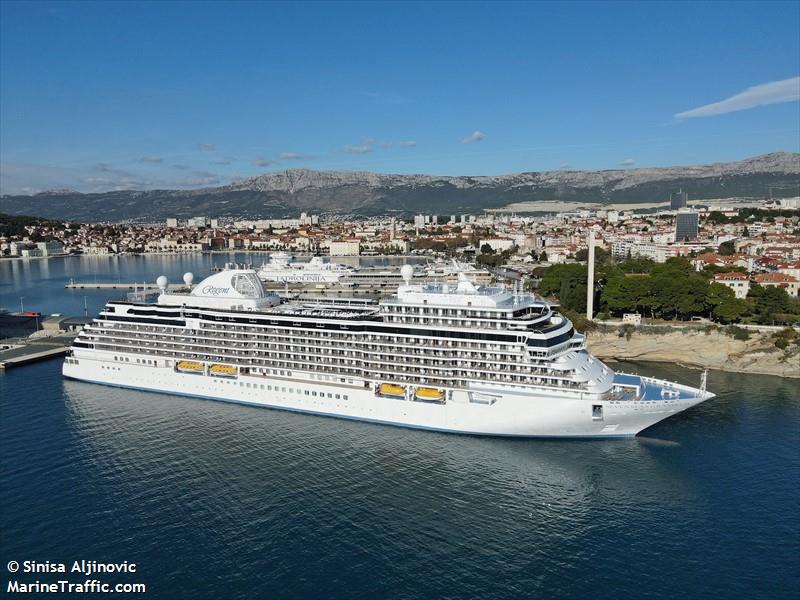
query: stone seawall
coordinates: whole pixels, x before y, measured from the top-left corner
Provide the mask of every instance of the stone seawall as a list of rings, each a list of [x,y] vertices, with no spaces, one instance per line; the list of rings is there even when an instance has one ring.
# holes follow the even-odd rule
[[[775,347],[770,335],[765,333],[752,333],[749,340],[737,340],[719,331],[706,332],[698,329],[682,329],[664,333],[638,329],[627,336],[620,336],[618,330],[604,328],[587,333],[587,343],[590,351],[600,358],[611,359],[668,362],[694,367],[715,369],[725,371],[761,374],[800,378],[800,354],[796,352],[790,355]]]

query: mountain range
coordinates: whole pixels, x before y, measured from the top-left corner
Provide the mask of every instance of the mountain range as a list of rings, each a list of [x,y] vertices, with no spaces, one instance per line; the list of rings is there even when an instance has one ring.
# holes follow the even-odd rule
[[[683,189],[692,200],[743,197],[800,196],[800,153],[778,152],[734,162],[659,168],[636,168],[596,171],[565,170],[522,173],[498,176],[442,176],[385,174],[351,171],[317,171],[302,169],[274,172],[236,181],[226,186],[188,190],[115,191],[100,193],[83,193],[66,190],[54,190],[30,196],[2,196],[0,212],[90,222],[115,222],[129,220],[149,222],[170,217],[210,216],[263,217],[297,216],[300,212],[364,215],[425,213],[434,214],[474,213],[527,201],[571,201],[591,203],[638,203],[667,201],[672,192]]]

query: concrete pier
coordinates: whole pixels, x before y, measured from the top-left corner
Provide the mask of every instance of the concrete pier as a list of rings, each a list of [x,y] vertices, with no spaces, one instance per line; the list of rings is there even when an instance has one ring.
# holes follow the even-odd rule
[[[158,286],[154,283],[148,283],[108,282],[75,282],[71,281],[63,286],[67,289],[121,289],[132,290],[136,289],[141,290],[159,290]],[[167,289],[174,290],[178,290],[186,286],[182,284],[169,284]]]
[[[3,340],[0,347],[9,347],[0,351],[0,369],[6,369],[66,355],[75,335],[63,336],[31,338],[26,338],[10,340]]]

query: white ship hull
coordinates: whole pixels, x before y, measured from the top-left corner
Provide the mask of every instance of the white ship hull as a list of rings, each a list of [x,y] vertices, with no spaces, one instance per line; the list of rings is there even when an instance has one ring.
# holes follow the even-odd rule
[[[246,404],[407,427],[458,433],[495,436],[536,437],[630,437],[653,424],[709,398],[712,394],[693,395],[693,388],[676,386],[688,392],[682,396],[638,401],[600,401],[582,398],[574,394],[541,394],[489,385],[471,390],[452,390],[444,404],[438,404],[377,396],[372,383],[356,380],[351,384],[312,380],[310,375],[295,372],[292,378],[254,376],[216,377],[199,373],[179,373],[171,365],[171,361],[161,361],[158,366],[134,364],[135,354],[128,357],[131,362],[117,362],[100,352],[85,353],[77,351],[64,363],[63,374],[71,379],[128,388]],[[598,419],[594,408],[602,405],[602,417]],[[647,380],[654,387],[664,382]]]
[[[344,274],[335,272],[309,272],[306,270],[298,270],[298,272],[277,271],[273,272],[261,269],[258,273],[259,278],[263,281],[277,283],[319,283],[332,284],[336,283],[342,278]]]

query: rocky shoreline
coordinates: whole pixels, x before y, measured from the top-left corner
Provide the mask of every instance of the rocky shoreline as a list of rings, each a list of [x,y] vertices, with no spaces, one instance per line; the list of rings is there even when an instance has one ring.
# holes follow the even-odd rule
[[[689,367],[714,369],[723,371],[771,375],[794,378],[800,378],[800,354],[796,351],[788,353],[776,347],[770,333],[752,333],[749,340],[737,340],[720,330],[685,329],[666,332],[656,332],[638,329],[627,334],[620,335],[619,330],[610,328],[602,328],[587,333],[587,344],[590,351],[601,359],[631,360],[675,363]]]

